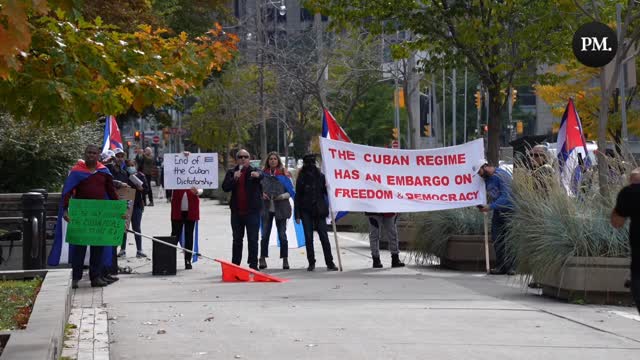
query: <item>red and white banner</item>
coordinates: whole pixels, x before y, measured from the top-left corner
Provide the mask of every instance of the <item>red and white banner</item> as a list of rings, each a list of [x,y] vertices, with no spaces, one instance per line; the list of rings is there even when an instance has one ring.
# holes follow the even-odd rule
[[[484,146],[482,138],[462,145],[435,149],[403,150],[373,147],[320,138],[322,157],[331,205],[335,211],[400,212],[415,212],[451,209],[486,204],[486,193],[484,180],[476,175],[471,168],[484,158]]]

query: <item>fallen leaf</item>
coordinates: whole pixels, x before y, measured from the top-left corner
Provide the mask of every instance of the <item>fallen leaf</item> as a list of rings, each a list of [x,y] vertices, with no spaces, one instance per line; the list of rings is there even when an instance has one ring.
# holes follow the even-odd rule
[[[210,322],[214,320],[214,316],[211,316],[207,318],[203,321],[207,322]]]

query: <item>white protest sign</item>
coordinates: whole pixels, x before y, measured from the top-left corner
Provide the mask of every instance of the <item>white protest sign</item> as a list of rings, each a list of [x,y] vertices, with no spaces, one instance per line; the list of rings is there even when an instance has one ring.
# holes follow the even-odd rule
[[[330,202],[334,211],[401,212],[415,212],[441,210],[472,206],[486,203],[485,183],[481,177],[476,175],[472,168],[479,161],[484,158],[484,146],[482,138],[462,145],[434,149],[404,150],[373,147],[320,138],[321,149]]]
[[[201,189],[214,189],[218,188],[218,153],[190,153],[188,157],[181,153],[164,154],[164,183],[165,189],[189,189],[193,187]]]

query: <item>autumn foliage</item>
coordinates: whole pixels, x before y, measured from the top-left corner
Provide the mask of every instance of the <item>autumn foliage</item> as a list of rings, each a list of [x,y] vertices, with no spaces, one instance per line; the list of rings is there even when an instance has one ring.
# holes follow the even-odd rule
[[[171,103],[178,97],[193,89],[201,86],[204,80],[233,58],[238,40],[236,35],[225,33],[217,23],[207,33],[191,39],[184,33],[170,37],[167,30],[140,24],[137,31],[125,33],[97,18],[92,21],[72,20],[62,11],[49,12],[45,1],[22,2],[12,7],[2,7],[0,16],[12,19],[6,27],[0,25],[0,38],[11,42],[0,41],[0,108],[17,118],[23,118],[39,124],[71,123],[78,124],[94,120],[100,114],[122,114],[132,107],[138,111],[150,105],[159,106]]]

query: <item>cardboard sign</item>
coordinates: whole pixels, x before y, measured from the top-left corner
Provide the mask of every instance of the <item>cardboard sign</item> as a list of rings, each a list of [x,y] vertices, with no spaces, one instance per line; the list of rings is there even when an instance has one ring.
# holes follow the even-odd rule
[[[66,235],[66,241],[70,244],[77,245],[100,246],[120,246],[125,228],[125,220],[123,217],[127,211],[127,201],[123,200],[101,200],[71,199],[69,205],[68,214],[70,221],[67,226]]]
[[[125,229],[129,229],[130,225],[133,208],[136,194],[136,189],[129,187],[125,188],[124,187],[116,190],[120,200],[127,200],[127,211],[126,213],[127,217],[125,227]]]
[[[189,189],[193,187],[200,189],[214,189],[218,188],[218,153],[191,153],[188,157],[181,153],[164,154],[164,179],[165,189]]]

